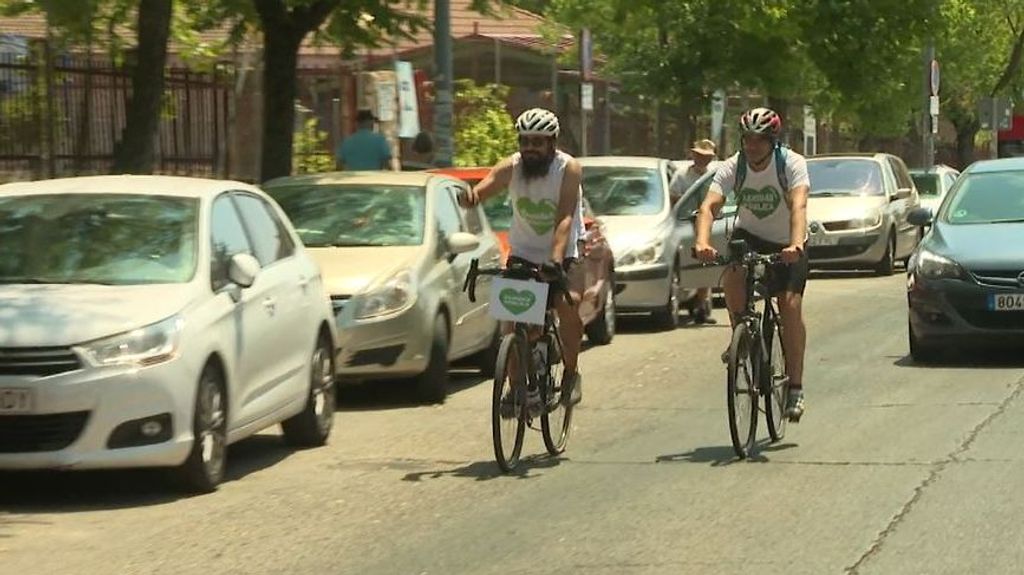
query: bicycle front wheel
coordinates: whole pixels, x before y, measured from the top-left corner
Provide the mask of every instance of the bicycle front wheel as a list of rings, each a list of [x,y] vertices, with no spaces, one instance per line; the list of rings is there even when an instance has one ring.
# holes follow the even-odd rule
[[[546,393],[542,393],[546,405],[551,405],[541,417],[542,434],[545,446],[550,455],[556,456],[564,452],[570,434],[572,417],[574,406],[568,404],[568,398],[562,398],[562,385],[564,377],[564,364],[560,361],[549,365],[548,371],[549,377]],[[559,349],[556,357],[562,357],[563,353]],[[554,345],[560,346],[556,338]]]
[[[746,458],[752,451],[756,435],[758,407],[758,390],[755,384],[755,353],[752,345],[753,339],[745,323],[738,323],[734,329],[729,351],[727,379],[727,399],[730,434],[735,453],[742,459]]]
[[[522,361],[521,342],[514,334],[507,334],[502,339],[497,356],[492,398],[492,434],[495,457],[500,468],[505,472],[511,472],[518,463],[523,443],[527,414],[525,365]]]
[[[787,420],[785,413],[788,389],[788,376],[786,367],[781,335],[781,326],[775,321],[765,321],[763,337],[768,355],[761,372],[763,378],[762,387],[765,393],[765,409],[768,431],[772,442],[776,442],[784,438]]]

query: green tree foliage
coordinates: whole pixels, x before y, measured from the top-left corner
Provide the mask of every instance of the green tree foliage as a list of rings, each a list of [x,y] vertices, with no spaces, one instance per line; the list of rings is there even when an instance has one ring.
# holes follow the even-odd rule
[[[331,151],[328,146],[328,134],[318,128],[318,120],[314,116],[305,120],[302,131],[295,132],[292,164],[294,172],[298,174],[327,172],[333,170],[335,163]]]
[[[504,106],[510,89],[506,86],[491,84],[478,86],[471,80],[459,80],[456,84],[455,99],[456,119],[454,130],[455,152],[454,162],[456,166],[489,166],[515,151],[517,146],[516,134],[512,119]]]

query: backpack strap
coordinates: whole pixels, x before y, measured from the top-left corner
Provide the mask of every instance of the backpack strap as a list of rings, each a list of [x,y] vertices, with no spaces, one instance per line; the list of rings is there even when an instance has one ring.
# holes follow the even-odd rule
[[[789,184],[786,172],[786,167],[785,163],[786,153],[781,145],[776,145],[774,152],[774,157],[778,180],[781,186],[782,192],[784,194],[789,194]]]
[[[736,172],[734,183],[733,191],[737,198],[740,191],[745,180],[747,172],[747,163],[744,151],[742,149],[738,152]]]

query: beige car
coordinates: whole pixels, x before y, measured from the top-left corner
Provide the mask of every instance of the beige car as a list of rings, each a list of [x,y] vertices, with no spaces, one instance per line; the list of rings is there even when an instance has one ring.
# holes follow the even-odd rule
[[[808,254],[812,268],[871,268],[881,275],[891,275],[897,261],[905,261],[915,249],[921,237],[920,230],[908,221],[909,212],[920,205],[919,195],[903,161],[895,155],[878,153],[823,155],[808,158],[807,165],[811,189],[808,201]]]
[[[418,393],[428,401],[442,401],[446,395],[449,361],[475,356],[483,372],[493,371],[499,325],[488,313],[487,282],[480,282],[477,301],[473,304],[461,289],[472,258],[478,258],[482,266],[496,265],[500,260],[500,247],[481,208],[469,212],[457,207],[456,196],[467,184],[451,177],[421,172],[342,172],[275,179],[263,187],[279,203],[296,227],[296,231],[321,268],[327,290],[333,303],[341,350],[336,370],[341,382],[415,376]]]

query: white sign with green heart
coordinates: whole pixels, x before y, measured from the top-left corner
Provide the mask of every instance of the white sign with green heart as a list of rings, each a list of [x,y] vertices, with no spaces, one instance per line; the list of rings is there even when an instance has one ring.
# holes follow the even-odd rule
[[[509,279],[503,278],[495,278],[490,287],[490,296],[489,309],[492,316],[500,320],[540,325],[544,324],[549,285],[541,282]]]

